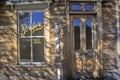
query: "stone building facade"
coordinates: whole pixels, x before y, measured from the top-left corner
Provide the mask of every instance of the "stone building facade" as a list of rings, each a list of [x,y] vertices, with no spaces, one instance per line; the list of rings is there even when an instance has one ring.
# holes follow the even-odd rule
[[[119,0],[33,0],[35,1],[29,0],[15,0],[17,1],[11,0],[7,1],[4,0],[0,2],[0,79],[3,80],[91,80],[95,79],[102,80],[120,80],[120,63],[119,61],[120,51],[119,18]]]

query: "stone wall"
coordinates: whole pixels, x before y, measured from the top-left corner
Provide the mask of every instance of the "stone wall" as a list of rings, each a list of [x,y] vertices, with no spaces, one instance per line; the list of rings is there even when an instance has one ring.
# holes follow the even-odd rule
[[[68,56],[64,53],[67,53],[66,45],[68,41],[67,40],[66,42],[68,33],[67,26],[66,8],[66,6],[64,2],[54,2],[56,3],[51,3],[49,7],[50,7],[50,16],[49,15],[48,17],[49,13],[45,12],[45,20],[45,36],[46,42],[49,42],[50,39],[50,43],[46,43],[47,48],[44,50],[46,50],[45,53],[46,65],[44,66],[26,65],[19,65],[18,62],[18,42],[17,37],[18,39],[17,17],[17,11],[15,10],[13,11],[11,7],[12,6],[7,6],[3,5],[0,9],[0,14],[1,12],[0,18],[1,16],[0,23],[0,60],[0,77],[1,79],[4,78],[8,80],[54,80],[55,78],[55,65],[54,67],[56,54],[55,49],[55,38],[54,27],[55,21],[59,20],[60,24],[60,32],[61,30],[60,37],[60,42],[61,48],[60,46],[61,59],[61,63],[62,63],[65,70],[64,70],[66,74],[64,74],[64,75],[68,74],[66,72],[67,67],[66,66],[68,65],[63,65],[66,63],[64,58]],[[15,7],[14,8],[14,9],[18,9],[22,10],[23,9],[19,6]],[[50,27],[49,25],[49,19],[50,21]],[[34,7],[31,9],[34,9],[35,5]],[[27,9],[26,7],[25,10]],[[45,10],[48,10],[49,8],[48,9]],[[49,36],[50,34],[50,38]],[[50,31],[49,29],[50,28]]]
[[[49,34],[45,34],[47,37],[48,35],[51,37],[46,38],[49,42],[46,46],[50,48],[48,49],[46,49],[46,56],[48,56],[46,60],[47,62],[47,66],[43,66],[25,65],[23,66],[18,64],[18,47],[17,39],[18,35],[17,30],[17,17],[16,12],[11,10],[10,6],[4,6],[4,5],[0,7],[0,78],[5,78],[9,80],[54,80],[55,76],[55,66],[54,66],[56,58],[55,43],[55,35],[54,31],[55,25],[54,25],[56,21],[60,22],[60,44],[61,62],[63,65],[63,70],[64,76],[68,77],[68,79],[71,79],[71,61],[69,60],[71,56],[70,48],[69,43],[70,36],[69,33],[69,18],[68,7],[68,3],[60,2],[55,2],[55,0],[54,1],[54,2],[49,5],[50,15],[51,16],[47,16],[46,19],[49,18],[50,22],[50,26],[45,28],[47,29],[46,33],[51,33]],[[116,14],[115,5],[116,5],[114,1],[110,1],[104,2],[103,0],[102,5],[102,21],[103,25],[102,37],[103,44],[101,45],[103,46],[102,51],[103,55],[104,75],[109,75],[109,72],[110,71],[114,72],[115,69],[116,71],[116,56],[117,52],[116,39],[117,41],[116,32]],[[48,26],[49,23],[44,23]],[[115,74],[110,74],[110,75],[114,75]],[[21,7],[18,8],[22,9]],[[49,14],[49,13],[47,13],[45,14]]]
[[[55,71],[54,67],[51,67],[51,65],[47,64],[44,66],[28,65],[19,65],[18,62],[18,41],[17,39],[18,37],[17,22],[18,24],[17,20],[17,16],[16,9],[14,12],[11,7],[12,6],[7,6],[3,4],[4,5],[0,7],[0,79],[3,80],[54,80],[55,76],[54,70]],[[47,56],[48,52],[47,50],[50,50],[48,49],[46,50],[46,54]],[[48,24],[47,19],[45,23],[46,24]],[[47,35],[48,37],[47,32],[47,30],[45,35]],[[46,44],[46,46],[48,45],[50,44]],[[48,41],[48,40],[49,39],[45,40]],[[46,14],[48,14],[47,12]]]
[[[102,4],[102,18],[103,30],[102,34],[103,46],[102,53],[103,51],[103,60],[104,76],[109,75],[113,76],[114,75],[116,74],[114,72],[117,68],[116,62],[117,48],[117,44],[116,46],[117,38],[117,32],[116,27],[117,29],[116,24],[116,6],[115,1],[103,1]],[[111,74],[109,73],[112,72]]]

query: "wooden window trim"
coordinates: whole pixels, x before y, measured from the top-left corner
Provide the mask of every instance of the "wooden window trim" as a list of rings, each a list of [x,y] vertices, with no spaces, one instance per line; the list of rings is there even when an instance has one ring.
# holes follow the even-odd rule
[[[96,20],[95,17],[98,17],[95,15],[80,15],[82,16],[78,15],[71,15],[71,21],[73,22],[74,19],[77,18],[81,21],[81,26],[85,26],[85,23],[82,22],[80,18],[91,19],[92,20],[92,24],[93,28],[92,26],[92,32],[95,32],[93,31],[96,30],[96,25],[95,27],[96,23],[95,24]],[[94,46],[97,45],[93,43],[93,38],[94,40],[95,41],[97,40],[95,39],[94,38],[95,35],[96,37],[95,33],[93,33],[92,34],[92,42],[93,46],[92,44],[92,49],[96,47]],[[75,46],[74,41],[74,36],[73,32],[74,34],[74,29],[72,27],[71,31],[72,29],[72,35],[73,33],[72,37],[73,35],[72,40],[73,38],[72,44],[73,42],[72,46],[73,44],[73,48],[72,48],[73,50]],[[81,48],[85,46],[82,45],[86,44],[86,42],[81,42],[82,41],[81,38],[81,36],[84,34],[80,34],[80,42],[81,45],[80,46]],[[85,34],[84,35],[86,34],[82,31],[82,27],[80,27],[81,32],[80,30],[80,32]],[[70,24],[73,25],[73,23]],[[85,50],[87,49],[82,49]],[[85,52],[87,52],[86,50]]]
[[[43,36],[39,35],[41,36],[30,36],[32,35],[28,36],[18,36],[18,64],[23,65],[37,65],[42,66],[40,65],[45,65],[45,52],[43,53],[44,55],[44,61],[40,62],[39,60],[39,62],[35,62],[33,61],[33,52],[31,51],[32,53],[29,54],[32,54],[31,57],[32,57],[30,62],[21,62],[20,59],[20,43],[19,45],[20,41],[19,39],[24,39],[28,38],[26,39],[30,38],[31,39],[38,38],[42,39],[40,38],[44,38],[44,46],[43,44],[44,48],[45,51],[45,35],[43,33]],[[43,11],[43,12],[45,16],[45,11],[43,10],[24,10],[26,11],[22,10],[19,10],[18,13],[21,11],[26,12],[30,12],[30,13],[35,11],[39,11],[37,12]],[[18,17],[18,35],[19,33],[19,14],[17,15]],[[43,25],[44,27],[45,23],[45,21]],[[45,32],[45,28],[43,32],[44,33]],[[31,40],[30,43],[31,44],[32,44]],[[30,17],[32,17],[31,14]],[[30,49],[32,50],[34,49]],[[44,16],[44,18],[45,18],[45,17]],[[31,23],[31,20],[30,21]]]

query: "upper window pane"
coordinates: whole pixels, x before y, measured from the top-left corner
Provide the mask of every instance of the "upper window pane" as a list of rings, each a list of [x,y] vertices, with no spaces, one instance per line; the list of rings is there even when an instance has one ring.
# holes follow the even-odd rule
[[[44,21],[44,12],[42,11],[25,12],[21,11],[17,14],[19,14],[19,32],[20,36],[43,36],[43,32],[44,28],[43,29]]]
[[[86,19],[85,26],[86,24],[86,48],[87,50],[91,50],[92,48],[92,20],[90,19]]]
[[[40,11],[36,12],[32,12],[32,23],[35,24],[43,24],[44,22],[44,12],[43,11]]]
[[[73,3],[72,5],[71,3],[71,10],[81,10],[81,5],[77,3]]]
[[[79,50],[80,48],[80,22],[81,24],[80,19],[77,19],[77,18],[73,20],[74,32],[74,48],[75,50]]]
[[[32,12],[32,26],[33,24],[32,29],[32,35],[35,36],[43,36],[43,32],[44,28],[43,30],[44,18],[44,12],[42,11],[38,11],[40,12]]]
[[[73,23],[74,25],[74,27],[80,27],[80,20],[78,19],[74,19]]]
[[[85,10],[90,11],[94,10],[94,4],[85,4],[84,6]]]
[[[30,13],[28,12],[21,12],[23,11],[19,12],[19,32],[20,36],[30,36]]]

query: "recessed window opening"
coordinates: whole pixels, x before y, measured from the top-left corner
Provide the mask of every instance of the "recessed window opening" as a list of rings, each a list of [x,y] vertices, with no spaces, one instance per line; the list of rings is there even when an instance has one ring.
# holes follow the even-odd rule
[[[86,19],[85,25],[86,27],[86,48],[87,50],[91,50],[92,48],[92,20],[90,19]]]
[[[33,63],[38,62],[44,62],[44,12],[42,11],[33,11],[29,12],[19,11],[18,14],[19,22],[19,26],[18,30],[19,34],[19,54],[20,62],[28,62],[30,63],[35,62]]]
[[[76,18],[76,19],[73,20],[74,32],[74,46],[75,50],[79,50],[80,48],[80,28],[81,24],[80,20]]]
[[[80,11],[81,9],[81,4],[77,3],[73,3],[72,2],[71,7],[70,9],[74,11]]]
[[[85,10],[88,11],[93,11],[94,9],[94,4],[85,4],[84,7]]]

